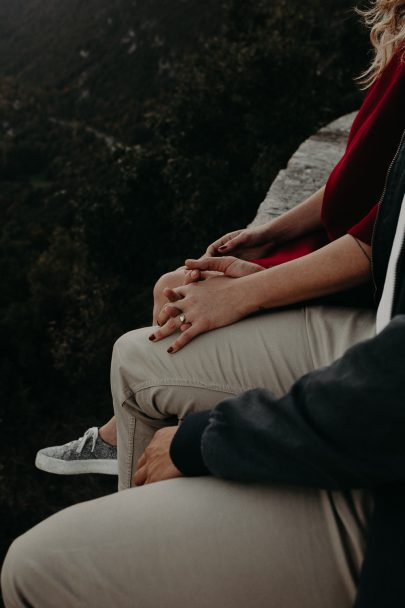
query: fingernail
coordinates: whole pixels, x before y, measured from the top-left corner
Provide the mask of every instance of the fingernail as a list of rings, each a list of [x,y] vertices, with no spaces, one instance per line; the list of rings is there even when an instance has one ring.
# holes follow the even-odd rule
[[[218,248],[220,250],[228,248],[227,247],[227,245],[223,245]]]
[[[168,353],[172,353],[173,351],[173,347],[169,347],[167,351]]]
[[[149,336],[149,340],[152,341],[154,341],[156,338],[157,337],[153,334]]]

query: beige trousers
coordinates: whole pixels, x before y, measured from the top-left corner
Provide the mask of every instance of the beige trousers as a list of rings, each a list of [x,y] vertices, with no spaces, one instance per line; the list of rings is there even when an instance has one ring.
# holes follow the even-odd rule
[[[372,496],[360,491],[343,493],[274,486],[270,484],[243,484],[208,478],[177,479],[132,489],[66,509],[33,528],[13,543],[2,570],[2,586],[6,608],[80,608],[250,608],[351,608],[363,555]],[[165,353],[171,339],[155,344],[148,341],[150,329],[133,331],[119,339],[115,346],[112,365],[112,387],[119,432],[120,487],[128,487],[136,458],[159,426],[176,422],[190,412],[212,407],[225,397],[256,386],[265,386],[282,395],[300,375],[335,360],[353,343],[374,335],[374,313],[357,310],[311,307],[259,315],[200,337],[174,356]]]
[[[125,491],[68,508],[41,523],[15,541],[8,553],[2,572],[2,587],[6,608],[352,608],[359,557],[351,558],[345,543],[355,544],[361,554],[364,541],[362,530],[365,514],[360,495],[354,496],[352,511],[349,512],[351,533],[343,533],[348,520],[337,518],[334,528],[329,525],[331,495],[313,490],[273,487],[262,484],[239,484],[211,478],[175,479]]]
[[[310,371],[329,364],[341,356],[349,346],[375,334],[375,315],[373,311],[335,307],[314,306],[299,307],[256,315],[229,326],[198,336],[182,350],[170,356],[166,350],[174,340],[174,335],[156,343],[147,340],[154,328],[144,328],[129,332],[118,339],[113,350],[111,370],[111,386],[118,433],[119,489],[128,488],[138,459],[158,428],[172,424],[177,424],[189,413],[212,408],[224,399],[250,389],[260,387],[270,388],[278,397],[286,393],[296,380]]]

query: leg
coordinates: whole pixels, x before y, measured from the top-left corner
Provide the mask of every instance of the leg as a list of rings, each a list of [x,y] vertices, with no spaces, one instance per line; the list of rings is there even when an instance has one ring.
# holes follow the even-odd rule
[[[163,289],[167,287],[170,288],[174,288],[184,284],[184,271],[185,267],[181,267],[173,271],[165,274],[157,280],[153,293],[154,298],[153,311],[153,325],[157,325],[156,319],[164,304],[168,302],[167,298],[163,294]]]
[[[114,346],[111,373],[112,391],[118,434],[119,488],[129,487],[134,465],[157,428],[170,424],[176,424],[190,412],[212,408],[226,397],[260,386],[269,388],[279,395],[285,393],[296,379],[315,368],[328,364],[340,356],[351,344],[374,335],[374,313],[370,311],[339,308],[312,307],[293,309],[259,315],[245,319],[238,323],[200,336],[181,351],[171,356],[166,351],[173,337],[154,344],[147,339],[152,329],[145,328],[128,333],[121,337]]]
[[[267,485],[239,484],[208,478],[193,478],[167,481],[123,492],[71,507],[46,520],[15,541],[9,551],[2,571],[2,585],[6,608],[77,608],[86,606],[90,608],[189,608],[245,608],[250,605],[259,608],[351,608],[360,560],[350,560],[342,550],[343,538],[349,536],[362,560],[364,536],[357,522],[366,515],[362,510],[360,493],[352,494],[354,513],[352,519],[339,522],[339,535],[331,534],[327,518],[335,516],[331,505],[325,513],[325,493],[317,490],[272,487]]]
[[[116,446],[117,444],[117,433],[115,417],[114,415],[109,421],[99,428],[99,434],[103,441],[111,445]]]
[[[164,274],[157,282],[154,289],[153,325],[155,325],[157,316],[167,299],[163,295],[163,288],[168,287],[173,288],[183,284],[184,278],[184,266],[174,271]],[[117,433],[115,417],[113,416],[109,421],[99,428],[99,432],[102,439],[106,442],[112,445],[117,445]]]
[[[85,448],[82,443],[82,437],[66,444],[44,448],[38,451],[35,462],[37,468],[47,472],[61,474],[100,473],[117,474],[117,458],[116,454],[117,438],[117,430],[115,417],[113,417],[98,429],[98,437],[94,445],[90,444],[94,437],[95,426],[83,435],[88,436],[88,443]],[[184,283],[184,272],[183,267],[162,276],[156,284],[154,291],[154,322],[163,305],[167,301],[162,292],[165,287],[175,287]],[[150,439],[149,427],[145,428],[146,438],[144,442],[139,441],[139,445],[147,445]],[[138,435],[140,435],[140,429],[141,423],[138,423]]]

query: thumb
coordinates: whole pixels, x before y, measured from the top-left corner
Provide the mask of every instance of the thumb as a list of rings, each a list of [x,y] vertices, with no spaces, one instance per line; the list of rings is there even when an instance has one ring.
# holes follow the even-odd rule
[[[227,256],[223,257],[203,257],[197,260],[191,259],[186,260],[185,264],[188,269],[196,269],[202,271],[216,271],[226,273],[228,267],[237,259],[231,256]]]

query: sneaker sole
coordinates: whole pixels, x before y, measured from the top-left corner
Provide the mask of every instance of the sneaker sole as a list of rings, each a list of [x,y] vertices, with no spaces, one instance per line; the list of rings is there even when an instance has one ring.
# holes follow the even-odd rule
[[[80,460],[67,461],[53,458],[44,454],[38,453],[35,462],[35,466],[42,471],[60,475],[72,475],[92,473],[99,474],[118,475],[118,465],[117,460],[107,459],[92,460],[88,461]]]

